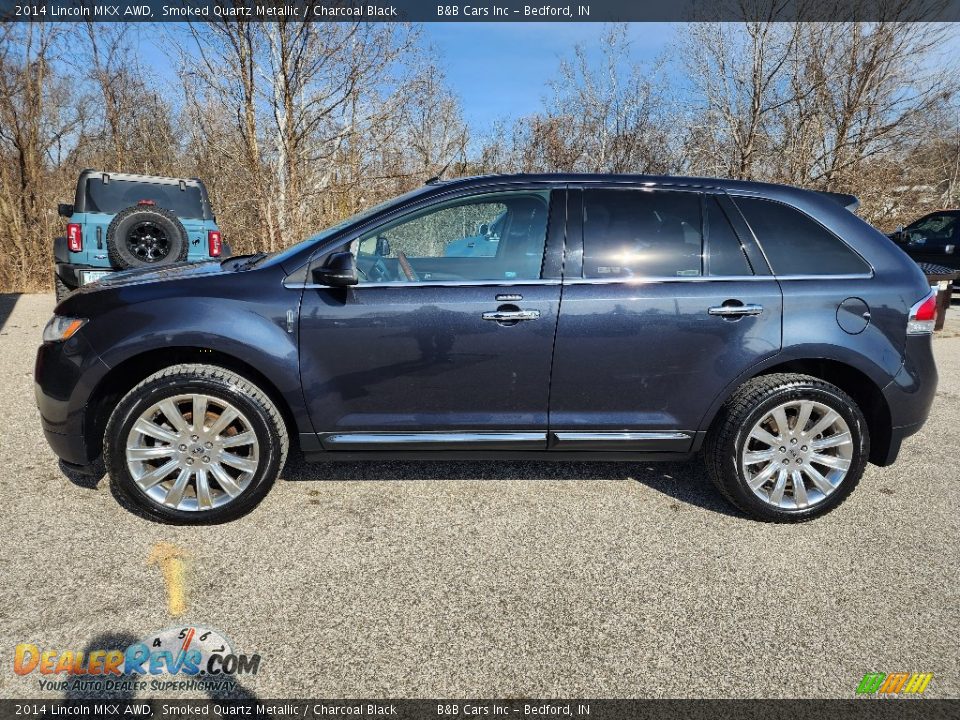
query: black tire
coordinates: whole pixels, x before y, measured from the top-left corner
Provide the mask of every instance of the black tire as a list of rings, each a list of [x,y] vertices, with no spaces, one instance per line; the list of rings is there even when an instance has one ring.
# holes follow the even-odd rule
[[[766,522],[800,522],[825,514],[842,503],[858,484],[869,458],[869,435],[863,414],[851,397],[834,385],[814,377],[800,374],[779,373],[754,378],[739,388],[719,411],[705,441],[703,454],[708,474],[721,493],[734,505],[752,517]],[[813,400],[837,412],[848,425],[852,441],[852,455],[847,473],[832,492],[810,507],[789,509],[774,506],[757,496],[749,486],[741,466],[740,458],[751,430],[758,421],[779,405],[794,400]]]
[[[256,506],[267,493],[284,465],[289,447],[288,433],[281,414],[269,396],[247,379],[229,370],[217,366],[197,364],[183,364],[170,367],[151,375],[127,393],[114,410],[107,424],[104,439],[104,460],[114,488],[121,496],[152,518],[174,524],[206,524],[222,522],[244,515]],[[229,402],[245,416],[259,443],[259,460],[248,486],[233,499],[218,507],[202,510],[183,510],[164,505],[148,495],[135,481],[127,464],[126,447],[133,426],[148,409],[162,400],[192,393],[200,393]],[[194,477],[194,484],[189,487],[194,496],[198,496]]]
[[[64,297],[75,289],[70,287],[63,282],[58,274],[55,271],[54,275],[54,279],[56,302],[59,303]]]
[[[186,230],[175,214],[165,209],[153,206],[138,205],[124,209],[113,218],[107,230],[107,246],[109,259],[114,267],[123,269],[141,267],[158,267],[186,260],[189,244]],[[139,231],[143,227],[156,228],[155,238],[162,238],[162,242],[158,240],[156,260],[137,253],[131,246],[134,233]]]

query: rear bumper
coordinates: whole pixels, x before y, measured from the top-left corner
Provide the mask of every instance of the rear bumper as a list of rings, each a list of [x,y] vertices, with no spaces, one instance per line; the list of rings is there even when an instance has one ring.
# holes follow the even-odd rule
[[[885,458],[877,458],[877,464],[884,465],[892,464],[896,459],[903,439],[919,431],[927,419],[934,400],[938,383],[938,375],[932,349],[932,335],[908,337],[906,341],[904,362],[899,373],[882,391],[890,412],[891,432],[890,442]]]

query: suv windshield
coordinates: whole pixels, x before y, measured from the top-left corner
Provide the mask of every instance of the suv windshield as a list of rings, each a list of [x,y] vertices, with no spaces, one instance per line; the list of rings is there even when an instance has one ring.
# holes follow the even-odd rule
[[[187,185],[181,190],[178,184],[164,184],[112,179],[105,184],[101,176],[86,180],[85,211],[115,214],[142,201],[149,201],[183,218],[204,219],[203,201],[200,188],[195,185]]]

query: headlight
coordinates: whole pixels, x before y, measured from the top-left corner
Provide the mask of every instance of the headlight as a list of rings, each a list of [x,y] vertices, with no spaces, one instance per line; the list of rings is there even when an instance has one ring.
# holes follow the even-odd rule
[[[54,315],[44,328],[42,338],[44,342],[59,342],[67,340],[77,332],[88,320],[83,318],[79,318],[59,316]]]

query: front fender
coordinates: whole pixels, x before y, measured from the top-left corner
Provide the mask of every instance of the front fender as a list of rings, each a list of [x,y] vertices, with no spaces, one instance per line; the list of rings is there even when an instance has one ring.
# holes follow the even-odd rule
[[[301,293],[287,289],[267,278],[252,278],[247,283],[239,273],[230,276],[123,286],[90,294],[82,299],[98,306],[95,312],[84,313],[85,307],[67,308],[73,314],[92,318],[83,329],[84,336],[105,365],[111,368],[148,353],[169,352],[179,348],[206,349],[230,356],[254,369],[270,381],[288,407],[297,426],[302,432],[312,432],[303,397],[299,374],[297,318]]]

